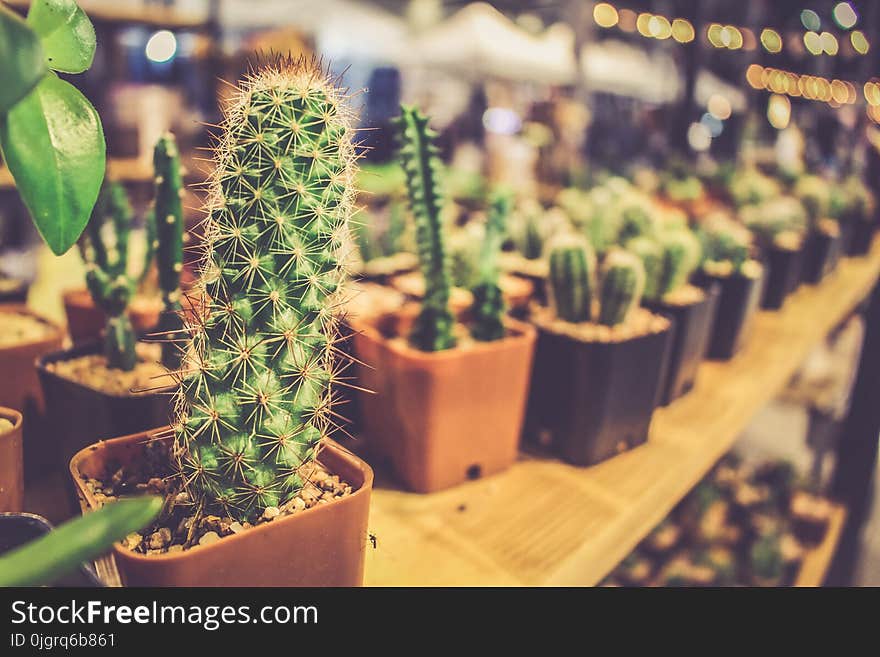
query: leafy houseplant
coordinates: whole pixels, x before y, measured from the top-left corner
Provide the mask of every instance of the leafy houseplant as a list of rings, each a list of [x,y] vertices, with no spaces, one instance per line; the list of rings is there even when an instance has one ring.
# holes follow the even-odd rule
[[[576,465],[590,465],[606,459],[623,450],[645,442],[661,385],[670,327],[668,320],[639,307],[645,284],[645,272],[640,257],[619,247],[608,250],[600,264],[592,246],[581,236],[563,233],[549,244],[550,274],[550,308],[534,308],[531,319],[540,328],[529,404],[527,434],[532,439],[549,447],[567,461]]]
[[[327,437],[333,425],[335,387],[341,381],[336,310],[345,278],[341,253],[345,246],[354,197],[355,158],[350,117],[343,94],[314,60],[279,58],[251,74],[227,107],[211,181],[201,282],[205,295],[199,320],[189,324],[173,423],[175,467],[198,513],[218,514],[243,524],[293,502],[308,481],[305,472],[317,459],[352,486],[352,495],[226,538],[207,548],[149,557],[118,548],[115,555],[124,579],[135,582],[217,585],[318,584],[357,585],[362,581],[371,473],[367,464],[345,453]],[[100,469],[112,458],[142,459],[146,434],[115,440],[106,449],[81,451],[72,462],[82,494],[89,499],[81,478]]]
[[[455,485],[464,480],[504,470],[515,461],[527,392],[529,371],[535,335],[531,328],[504,317],[496,260],[502,243],[509,200],[499,195],[494,198],[485,232],[471,310],[471,336],[462,330],[450,308],[451,277],[446,230],[442,215],[441,168],[428,119],[416,109],[404,106],[396,123],[400,145],[399,156],[406,175],[409,200],[414,219],[425,292],[415,321],[407,335],[383,335],[374,317],[352,318],[358,362],[359,385],[377,394],[360,396],[365,432],[380,451],[390,459],[398,476],[407,487],[418,492],[429,492]]]
[[[104,176],[106,153],[105,141],[99,116],[87,99],[72,85],[58,77],[56,72],[79,74],[91,67],[96,45],[95,32],[88,18],[73,0],[34,0],[25,21],[5,6],[0,5],[0,77],[3,81],[0,97],[0,147],[5,161],[38,230],[52,251],[59,256],[71,248],[86,226]]]

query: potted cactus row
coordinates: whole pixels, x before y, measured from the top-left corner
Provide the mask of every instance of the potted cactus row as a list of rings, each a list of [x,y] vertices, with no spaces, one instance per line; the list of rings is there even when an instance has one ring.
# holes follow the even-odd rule
[[[815,175],[806,175],[799,178],[793,188],[794,195],[801,201],[807,213],[808,225],[804,243],[804,256],[801,274],[802,283],[817,284],[835,268],[842,254],[842,235],[839,220],[831,214],[837,211],[832,201],[832,186],[822,177]]]
[[[428,119],[414,108],[404,107],[397,122],[400,160],[406,174],[410,206],[414,218],[424,289],[417,314],[408,328],[405,322],[391,322],[395,329],[384,329],[379,317],[352,317],[359,384],[373,394],[359,394],[364,432],[380,455],[389,460],[400,482],[415,492],[432,492],[505,469],[516,460],[528,387],[535,333],[531,327],[505,317],[505,301],[499,282],[498,256],[503,242],[509,202],[497,197],[490,210],[474,284],[468,326],[460,325],[450,307],[451,279],[439,181],[442,172]]]
[[[527,436],[531,441],[548,448],[570,463],[577,465],[591,465],[647,441],[652,416],[659,397],[666,364],[670,329],[670,321],[639,306],[645,286],[645,267],[637,255],[617,247],[608,250],[599,269],[596,254],[587,240],[580,235],[560,234],[549,245],[550,277],[550,307],[535,307],[531,318],[539,330],[528,415]]]
[[[341,380],[336,310],[344,281],[341,253],[348,242],[348,222],[353,207],[355,162],[351,122],[343,95],[326,72],[313,59],[278,58],[250,76],[227,106],[211,184],[201,282],[204,296],[199,315],[186,325],[172,428],[110,440],[80,451],[70,465],[82,502],[93,508],[129,489],[160,488],[167,498],[163,516],[142,534],[115,548],[115,559],[123,582],[129,585],[180,586],[349,586],[362,584],[372,470],[327,437],[333,427],[336,389]]]

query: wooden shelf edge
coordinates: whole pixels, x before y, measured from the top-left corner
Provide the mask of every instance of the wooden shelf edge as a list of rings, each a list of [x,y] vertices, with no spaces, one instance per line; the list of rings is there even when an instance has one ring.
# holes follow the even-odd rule
[[[841,538],[847,515],[846,508],[834,503],[826,535],[820,544],[806,553],[799,572],[794,584],[797,587],[818,587],[822,586]]]

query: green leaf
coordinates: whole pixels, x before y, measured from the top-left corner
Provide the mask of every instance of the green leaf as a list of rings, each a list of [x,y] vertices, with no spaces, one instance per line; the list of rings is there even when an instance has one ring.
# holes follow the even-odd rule
[[[43,536],[0,556],[0,587],[48,585],[78,568],[80,564],[98,557],[127,535],[146,527],[163,509],[163,499],[154,495],[117,501],[64,524]]]
[[[104,176],[106,160],[106,145],[99,116],[87,99],[73,86],[51,73],[46,75],[36,88],[0,120],[0,145],[10,171],[40,233],[53,252],[60,256],[74,244],[87,224]]]
[[[28,94],[37,84],[46,72],[43,52],[38,38],[22,18],[0,3],[0,81],[0,114],[7,112],[14,105]]]
[[[33,0],[27,16],[27,22],[40,38],[49,68],[67,73],[80,73],[91,67],[96,47],[95,29],[87,16],[74,0]]]

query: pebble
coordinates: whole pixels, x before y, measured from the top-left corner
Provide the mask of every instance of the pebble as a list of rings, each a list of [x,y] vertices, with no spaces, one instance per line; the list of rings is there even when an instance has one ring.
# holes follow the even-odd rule
[[[236,521],[229,525],[229,531],[233,534],[237,534],[245,530],[242,524]]]
[[[142,536],[137,533],[131,533],[124,539],[123,544],[127,549],[132,550],[136,549],[140,545],[142,541]]]
[[[163,527],[150,536],[149,544],[149,548],[154,549],[158,549],[164,547],[170,543],[172,538],[170,529]]]
[[[280,511],[278,507],[272,506],[268,506],[264,511],[262,518],[265,520],[270,521],[280,515]]]
[[[183,545],[177,544],[169,546],[167,552],[170,553],[183,552]]]
[[[297,511],[301,511],[306,509],[306,504],[304,500],[300,497],[296,497],[293,501],[294,506]]]
[[[199,540],[199,545],[208,545],[216,542],[220,540],[220,537],[218,533],[213,531],[209,531],[202,536]]]

